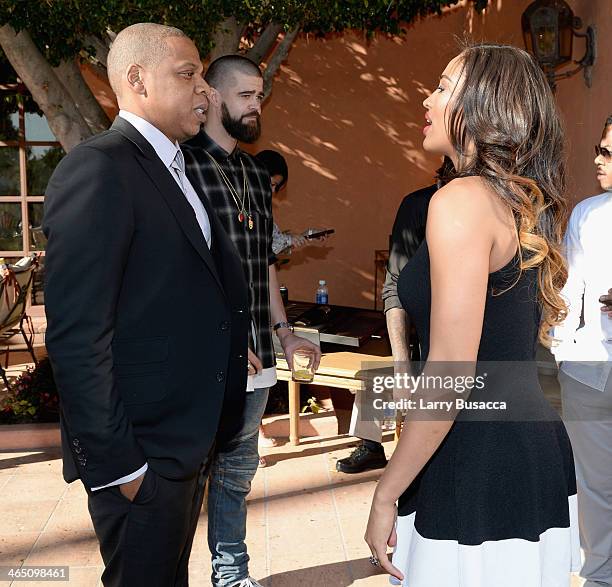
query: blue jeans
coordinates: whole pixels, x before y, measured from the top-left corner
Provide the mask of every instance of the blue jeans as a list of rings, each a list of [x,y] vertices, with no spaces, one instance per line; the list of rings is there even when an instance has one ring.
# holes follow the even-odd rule
[[[257,471],[259,459],[258,450],[258,429],[266,406],[269,389],[263,388],[247,393],[242,428],[235,438],[214,455],[209,474],[208,515],[208,542],[212,560],[212,585],[220,587],[230,586],[248,577],[248,565],[249,559],[245,542],[247,513],[246,500],[251,488],[251,483]]]

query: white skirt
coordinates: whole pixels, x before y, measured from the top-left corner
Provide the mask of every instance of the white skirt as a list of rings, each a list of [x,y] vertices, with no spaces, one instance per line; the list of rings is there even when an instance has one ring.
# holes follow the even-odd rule
[[[576,495],[570,495],[569,500],[570,526],[566,528],[550,528],[543,532],[537,542],[516,538],[494,541],[486,541],[479,545],[464,545],[452,540],[437,540],[425,538],[419,534],[414,525],[416,513],[398,517],[396,526],[398,539],[393,556],[393,564],[404,574],[404,581],[400,582],[391,576],[390,583],[407,587],[568,587],[570,583],[570,573],[580,570],[581,564]]]

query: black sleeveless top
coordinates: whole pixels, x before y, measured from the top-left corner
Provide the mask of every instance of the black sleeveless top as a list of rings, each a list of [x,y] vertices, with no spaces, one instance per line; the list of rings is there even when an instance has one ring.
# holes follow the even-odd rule
[[[415,514],[415,529],[425,538],[457,541],[461,544],[476,545],[484,541],[516,538],[537,541],[541,533],[551,527],[567,527],[569,523],[567,498],[576,492],[571,446],[562,422],[544,396],[539,384],[535,356],[541,312],[538,297],[537,269],[520,270],[518,253],[505,267],[489,275],[482,333],[478,353],[477,373],[487,372],[487,386],[481,391],[473,390],[467,400],[476,402],[492,400],[507,403],[507,410],[461,410],[438,449],[399,500],[399,516]],[[424,242],[402,271],[398,283],[398,293],[403,306],[415,324],[422,347],[422,356],[425,360],[429,354],[431,299],[430,266],[428,244]]]
[[[520,261],[518,253],[507,265],[489,275],[488,291],[485,308],[482,334],[478,355],[479,361],[522,361],[534,359],[536,350],[541,312],[537,297],[537,269],[524,270],[520,275]],[[429,254],[427,242],[423,242],[411,260],[405,267],[398,278],[398,293],[403,307],[414,322],[421,344],[421,352],[423,359],[427,358],[429,350],[429,340],[431,297]]]

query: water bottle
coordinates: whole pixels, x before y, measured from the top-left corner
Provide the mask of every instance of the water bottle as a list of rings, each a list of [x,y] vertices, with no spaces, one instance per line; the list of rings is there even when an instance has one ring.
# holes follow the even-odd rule
[[[316,292],[316,303],[325,305],[328,304],[328,289],[326,285],[326,280],[319,280],[319,286]]]
[[[289,299],[288,293],[288,289],[285,285],[281,285],[279,288],[281,298],[284,304],[287,304]]]

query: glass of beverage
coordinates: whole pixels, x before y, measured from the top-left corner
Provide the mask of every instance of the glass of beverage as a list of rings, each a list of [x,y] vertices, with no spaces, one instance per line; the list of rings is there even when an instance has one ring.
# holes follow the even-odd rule
[[[292,379],[297,382],[301,382],[308,383],[313,381],[315,372],[314,367],[314,354],[312,351],[305,349],[298,349],[293,353],[292,370]]]

